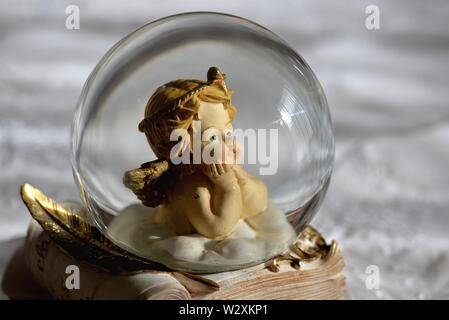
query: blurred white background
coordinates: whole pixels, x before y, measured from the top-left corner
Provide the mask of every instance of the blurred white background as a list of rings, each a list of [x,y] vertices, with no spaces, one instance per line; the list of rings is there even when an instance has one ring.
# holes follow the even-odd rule
[[[367,0],[337,1],[191,1],[34,1],[0,0],[0,204],[0,278],[14,250],[22,243],[30,217],[19,196],[19,185],[24,182],[30,183],[56,199],[78,198],[69,160],[70,127],[75,106],[82,87],[90,72],[105,52],[116,42],[139,26],[158,18],[186,11],[217,11],[241,16],[259,23],[281,36],[305,58],[321,82],[329,102],[336,133],[336,156],[335,169],[328,195],[313,223],[328,239],[337,239],[344,248],[349,299],[410,299],[449,298],[449,3],[445,1],[389,1]],[[74,4],[80,8],[80,30],[66,30],[66,6]],[[368,5],[376,5],[380,11],[380,30],[369,30],[364,23],[368,16],[364,11]],[[366,287],[370,266],[379,271],[379,289]],[[7,297],[0,291],[0,298]]]

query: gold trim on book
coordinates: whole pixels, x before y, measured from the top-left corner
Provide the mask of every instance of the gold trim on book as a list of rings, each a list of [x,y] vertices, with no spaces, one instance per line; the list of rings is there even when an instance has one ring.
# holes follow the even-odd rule
[[[299,270],[301,267],[301,263],[309,263],[321,259],[325,260],[332,248],[336,246],[336,242],[334,241],[328,246],[324,238],[317,230],[310,226],[306,226],[297,239],[292,245],[289,250],[270,260],[266,265],[269,270],[273,272],[280,272],[280,264],[283,262],[289,262],[292,267]]]

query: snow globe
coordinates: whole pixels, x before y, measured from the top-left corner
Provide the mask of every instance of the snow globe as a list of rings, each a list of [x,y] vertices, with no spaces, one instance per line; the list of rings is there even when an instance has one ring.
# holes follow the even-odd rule
[[[188,13],[157,20],[138,29],[120,41],[103,57],[90,76],[81,94],[72,129],[72,148],[73,172],[91,223],[117,246],[139,257],[160,263],[170,269],[196,273],[210,273],[240,269],[266,261],[284,252],[314,216],[326,192],[331,177],[334,152],[334,140],[329,111],[324,93],[316,77],[305,61],[279,37],[263,27],[242,18],[218,13]]]

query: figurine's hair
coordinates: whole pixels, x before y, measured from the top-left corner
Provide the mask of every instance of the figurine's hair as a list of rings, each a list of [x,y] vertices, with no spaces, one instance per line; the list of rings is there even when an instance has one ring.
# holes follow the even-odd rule
[[[217,68],[211,67],[208,73],[208,81],[192,80],[181,79],[170,82],[158,88],[149,100],[146,106],[144,119],[139,123],[139,131],[144,132],[153,151],[157,157],[168,160],[170,156],[170,150],[177,141],[170,141],[170,136],[174,129],[183,129],[188,130],[198,113],[201,100],[203,102],[222,103],[229,113],[231,119],[233,119],[236,113],[236,109],[231,104],[232,91],[227,88],[224,82],[224,77]]]
[[[207,81],[187,79],[180,79],[169,82],[158,88],[150,98],[146,106],[144,118],[139,124],[138,129],[145,134],[150,146],[159,160],[144,164],[139,168],[126,172],[124,178],[124,184],[135,193],[144,205],[153,207],[161,203],[167,197],[172,185],[180,171],[174,168],[170,161],[170,151],[177,141],[170,141],[170,136],[173,130],[180,129],[189,130],[199,111],[200,102],[222,103],[227,110],[231,119],[235,117],[236,109],[231,103],[232,91],[225,86],[225,76],[215,66],[208,69]]]

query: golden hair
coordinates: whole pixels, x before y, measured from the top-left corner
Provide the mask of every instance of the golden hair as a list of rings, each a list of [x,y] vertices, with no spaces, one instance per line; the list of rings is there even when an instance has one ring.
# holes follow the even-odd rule
[[[207,74],[207,81],[188,79],[180,79],[169,82],[158,88],[150,98],[145,109],[144,119],[138,124],[139,131],[145,133],[148,143],[158,159],[144,164],[139,168],[125,172],[123,181],[126,187],[132,190],[145,206],[155,207],[166,200],[181,171],[174,168],[170,161],[170,152],[172,148],[179,141],[170,141],[170,136],[173,130],[180,129],[189,130],[199,111],[200,102],[222,103],[227,110],[232,121],[236,114],[236,109],[231,103],[232,91],[226,87],[224,76],[217,67],[210,67]]]

